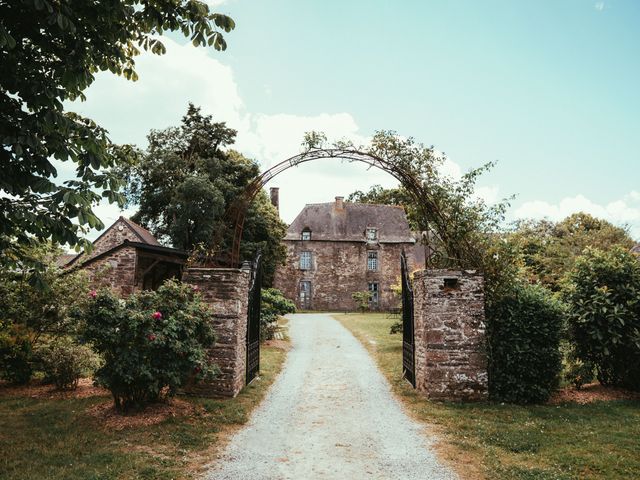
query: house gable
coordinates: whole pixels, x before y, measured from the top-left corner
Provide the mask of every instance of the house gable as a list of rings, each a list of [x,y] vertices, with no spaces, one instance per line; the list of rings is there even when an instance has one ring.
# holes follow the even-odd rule
[[[125,241],[160,246],[160,244],[150,232],[132,221],[121,216],[96,239],[93,243],[93,249],[89,255],[82,252],[65,265],[68,267],[88,261],[106,252],[122,245]]]

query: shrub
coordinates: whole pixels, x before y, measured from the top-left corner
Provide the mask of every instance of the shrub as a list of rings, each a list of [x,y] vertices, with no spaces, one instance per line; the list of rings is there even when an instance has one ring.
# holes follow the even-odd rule
[[[96,373],[96,382],[111,390],[117,410],[126,410],[132,407],[139,408],[147,404],[175,394],[178,389],[188,381],[212,378],[217,370],[208,358],[207,350],[215,341],[212,325],[212,312],[191,286],[175,281],[167,281],[155,292],[149,291],[130,296],[127,300],[120,300],[108,291],[92,292],[93,301],[89,302],[85,315],[86,323],[84,335],[102,356],[105,363]]]
[[[0,322],[0,378],[15,384],[25,384],[29,382],[33,373],[32,366],[32,352],[31,341],[24,327],[20,325],[13,325]]]
[[[593,365],[599,381],[604,384],[620,386],[640,391],[640,264],[635,256],[624,249],[617,247],[606,252],[588,249],[576,262],[568,277],[564,290],[564,297],[569,307],[569,334],[574,346],[576,358],[588,365]]]
[[[357,309],[362,313],[370,309],[370,302],[372,297],[370,291],[360,291],[354,292],[351,295],[356,304]]]
[[[546,401],[557,386],[561,365],[561,356],[559,348],[562,326],[563,312],[559,302],[555,301],[550,293],[542,287],[516,281],[493,306],[494,310],[491,321],[487,323],[489,387],[491,397],[496,400],[518,403],[533,403]]]
[[[273,288],[267,288],[261,290],[261,306],[260,329],[260,336],[261,340],[265,340],[272,339],[277,329],[277,321],[278,317],[289,313],[295,313],[296,309],[294,303],[284,297],[280,290]]]
[[[76,343],[69,337],[56,337],[47,342],[44,342],[37,347],[35,351],[35,355],[45,375],[45,380],[52,382],[59,389],[73,389],[77,388],[79,379],[83,376],[91,375],[100,365],[99,357],[86,345],[80,345]]]

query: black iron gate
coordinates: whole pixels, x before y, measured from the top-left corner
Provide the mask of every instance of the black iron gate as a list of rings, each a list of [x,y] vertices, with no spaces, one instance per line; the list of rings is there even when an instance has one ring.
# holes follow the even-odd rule
[[[259,371],[260,351],[260,326],[261,304],[261,255],[259,252],[252,265],[249,289],[246,346],[247,357],[246,358],[246,384],[248,385],[257,375]]]
[[[407,379],[415,389],[415,364],[414,331],[414,314],[413,293],[407,265],[406,253],[402,250],[401,259],[402,296],[403,342],[403,377]]]

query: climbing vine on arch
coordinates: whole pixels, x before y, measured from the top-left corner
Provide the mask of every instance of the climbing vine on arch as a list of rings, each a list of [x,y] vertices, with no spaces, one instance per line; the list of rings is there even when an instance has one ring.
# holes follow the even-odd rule
[[[432,147],[418,143],[412,138],[403,137],[392,131],[379,131],[372,138],[369,144],[357,146],[350,141],[340,141],[329,144],[323,132],[309,132],[304,136],[301,153],[279,163],[257,176],[247,187],[242,195],[236,199],[226,213],[227,230],[217,231],[209,247],[198,252],[193,258],[196,263],[207,265],[237,265],[242,260],[239,255],[243,230],[244,216],[249,204],[268,182],[283,171],[306,162],[327,159],[340,159],[344,161],[364,163],[383,170],[397,179],[400,183],[398,190],[406,205],[410,204],[409,215],[414,229],[423,233],[422,237],[427,246],[429,266],[453,266],[457,268],[483,268],[482,244],[486,233],[494,229],[501,221],[507,204],[503,202],[490,207],[473,195],[476,178],[489,168],[491,163],[469,172],[456,180],[442,173],[447,163],[446,157]]]

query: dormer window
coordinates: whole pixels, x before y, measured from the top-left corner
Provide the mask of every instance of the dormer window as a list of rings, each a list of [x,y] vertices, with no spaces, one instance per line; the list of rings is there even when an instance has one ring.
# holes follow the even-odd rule
[[[308,228],[304,228],[301,234],[301,240],[305,241],[306,240],[311,240],[311,230]]]
[[[377,241],[378,237],[377,229],[375,228],[367,228],[366,231],[366,240],[369,242],[373,242]]]

